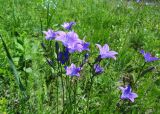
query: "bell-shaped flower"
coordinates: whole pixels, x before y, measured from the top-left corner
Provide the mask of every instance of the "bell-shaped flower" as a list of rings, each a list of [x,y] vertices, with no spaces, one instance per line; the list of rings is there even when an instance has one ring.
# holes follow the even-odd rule
[[[79,73],[81,69],[80,67],[77,67],[72,63],[70,67],[66,67],[65,69],[66,71],[66,75],[73,76],[80,76],[80,73]]]
[[[143,50],[141,50],[140,53],[144,56],[145,60],[145,62],[150,62],[158,60],[160,60],[160,58],[154,57],[148,52],[146,52]]]
[[[45,35],[46,40],[50,40],[55,39],[55,38],[57,34],[56,32],[51,29],[48,29],[48,31],[43,31],[43,32]]]
[[[118,53],[114,51],[109,51],[109,47],[106,43],[103,47],[101,45],[97,44],[96,44],[98,47],[100,51],[100,53],[99,53],[102,59],[105,58],[111,58],[116,59],[116,56],[114,56],[118,54]]]
[[[95,73],[98,74],[102,73],[104,70],[102,67],[101,68],[99,64],[95,64],[94,67]]]
[[[62,26],[64,28],[68,30],[71,30],[73,25],[77,24],[74,22],[68,22],[70,23],[65,22]]]
[[[87,42],[82,41],[84,40],[79,39],[78,35],[76,35],[78,34],[72,31],[67,33],[60,31],[56,33],[58,34],[55,40],[60,41],[62,42],[64,46],[68,48],[69,52],[72,53],[76,51],[81,52],[85,50],[89,50],[89,43]]]
[[[131,92],[132,91],[130,85],[126,86],[125,88],[123,87],[119,87],[119,88],[122,92],[121,99],[125,100],[126,99],[131,100],[129,101],[134,102],[134,99],[138,97],[139,96],[135,93]]]

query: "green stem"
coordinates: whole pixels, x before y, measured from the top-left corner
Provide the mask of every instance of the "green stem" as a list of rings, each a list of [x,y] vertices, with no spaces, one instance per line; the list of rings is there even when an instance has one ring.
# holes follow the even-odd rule
[[[92,86],[94,81],[93,78],[94,80],[94,75],[91,75],[90,79],[91,81],[90,82],[90,86],[88,91],[88,95],[87,98],[88,96],[87,101],[87,114],[88,114],[89,110],[89,103],[91,92]]]
[[[69,105],[68,102],[67,102],[66,106],[67,106],[66,110],[67,108],[67,112],[69,112],[70,112],[71,102],[71,94],[70,89],[71,91],[70,86],[71,88],[71,83],[68,76],[66,78],[66,101],[68,101],[69,101]],[[68,111],[68,107],[69,107],[69,111]]]
[[[58,114],[58,109],[59,111],[58,106],[58,97],[59,95],[58,94],[58,76],[56,82],[57,80],[56,85],[57,83],[57,114]]]
[[[76,102],[76,98],[77,88],[77,79],[75,80],[74,91],[74,114],[76,114],[76,106],[77,106]]]
[[[62,65],[60,71],[61,69],[61,74],[60,72],[61,76],[61,80],[62,92],[62,109],[63,107],[62,111],[64,108],[64,85],[62,73]]]
[[[135,85],[139,79],[144,68],[146,64],[146,61],[141,68],[138,74],[138,76],[134,84]]]

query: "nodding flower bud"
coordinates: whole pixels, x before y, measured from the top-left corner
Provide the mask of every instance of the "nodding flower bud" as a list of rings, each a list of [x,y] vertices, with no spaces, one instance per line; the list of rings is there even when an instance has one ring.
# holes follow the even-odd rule
[[[100,62],[102,59],[100,54],[95,60],[94,64],[95,63]]]
[[[46,47],[44,43],[42,41],[41,45],[44,50],[46,50]]]
[[[85,55],[85,59],[86,61],[89,57],[89,54],[87,52]]]
[[[60,63],[65,64],[69,59],[69,53],[68,48],[64,48],[66,49],[62,52],[59,52],[57,58],[57,59]]]
[[[84,56],[84,58],[81,65],[79,66],[82,67],[83,67],[83,66],[87,61],[89,57],[89,54],[87,52]]]
[[[55,42],[55,47],[56,53],[58,56],[59,50],[59,46],[58,42]]]

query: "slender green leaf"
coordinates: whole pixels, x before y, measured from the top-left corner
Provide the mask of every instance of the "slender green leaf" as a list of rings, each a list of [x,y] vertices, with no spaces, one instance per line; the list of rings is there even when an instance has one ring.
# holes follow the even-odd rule
[[[18,85],[21,91],[25,91],[25,89],[21,82],[20,77],[19,79],[19,75],[17,71],[11,56],[8,49],[7,48],[6,44],[3,39],[1,35],[0,36],[0,37],[2,41],[3,46],[5,51],[10,65],[13,71],[16,82]]]

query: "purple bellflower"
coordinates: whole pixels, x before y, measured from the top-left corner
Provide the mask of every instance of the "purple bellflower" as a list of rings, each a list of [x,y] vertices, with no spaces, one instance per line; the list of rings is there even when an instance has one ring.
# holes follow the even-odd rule
[[[140,53],[144,56],[145,60],[145,62],[150,62],[158,60],[160,60],[160,58],[155,57],[151,57],[153,56],[148,52],[143,51],[145,50],[141,50]]]
[[[66,33],[61,31],[57,32],[57,34],[58,34],[55,40],[60,41],[62,42],[64,46],[68,48],[69,52],[72,53],[76,51],[81,52],[84,50],[89,50],[89,43],[87,42],[82,41],[84,40],[79,39],[78,35],[76,34],[78,33],[72,32],[74,31]]]
[[[72,63],[70,67],[66,67],[65,70],[66,68],[66,75],[73,76],[80,76],[80,73],[79,73],[81,69],[80,67],[77,67]]]
[[[69,47],[67,46],[72,45],[75,43],[80,42],[80,41],[77,34],[74,32],[70,32],[66,33],[62,31],[60,31],[59,30],[58,35],[55,40],[60,41],[62,42],[65,47]]]
[[[123,87],[119,87],[119,88],[122,92],[121,99],[125,100],[126,99],[131,100],[129,101],[134,102],[134,99],[138,97],[139,96],[135,93],[131,92],[131,88],[130,85],[126,86],[125,88]]]
[[[113,51],[109,51],[109,47],[106,43],[103,47],[101,45],[97,44],[96,44],[98,47],[100,51],[100,55],[102,59],[105,58],[111,58],[116,59],[115,55],[118,54],[117,52]]]
[[[95,64],[94,67],[95,73],[98,74],[102,73],[104,70],[104,69],[97,64]]]
[[[57,34],[57,33],[52,30],[53,29],[48,29],[48,31],[43,31],[44,35],[45,33],[46,40],[51,40],[55,38]]]
[[[58,61],[59,61],[63,64],[65,64],[69,59],[69,53],[67,47],[64,52],[59,52],[58,55],[58,59],[57,57]]]
[[[74,22],[68,22],[70,23],[65,22],[62,26],[64,28],[68,30],[71,30],[73,25],[77,24]]]

